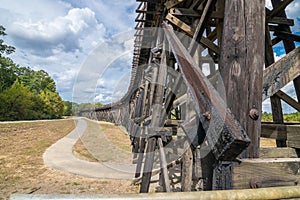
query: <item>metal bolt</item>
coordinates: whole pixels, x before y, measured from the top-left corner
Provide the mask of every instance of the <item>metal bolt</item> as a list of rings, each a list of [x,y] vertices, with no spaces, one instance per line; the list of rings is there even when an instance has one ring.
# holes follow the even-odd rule
[[[250,118],[254,120],[258,120],[259,116],[259,113],[257,109],[253,108],[252,108],[249,113]]]
[[[205,118],[205,119],[209,121],[211,118],[211,114],[208,110],[207,112],[203,113],[203,115]]]

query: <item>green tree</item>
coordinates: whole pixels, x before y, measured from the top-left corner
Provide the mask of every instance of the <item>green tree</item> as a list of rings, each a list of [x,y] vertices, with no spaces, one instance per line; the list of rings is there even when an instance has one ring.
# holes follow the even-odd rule
[[[47,72],[43,70],[35,71],[31,69],[28,67],[19,67],[16,69],[16,73],[20,80],[25,86],[29,87],[31,91],[37,94],[41,93],[42,91],[47,89],[48,90],[54,92],[56,92],[56,86],[54,81]]]
[[[14,52],[15,51],[15,47],[7,45],[8,44],[5,44],[3,39],[0,39],[0,56],[5,53],[6,54],[10,54]],[[5,30],[5,29],[1,24],[0,27],[0,36],[2,37],[6,35]]]
[[[14,82],[16,80],[17,76],[15,73],[16,66],[10,58],[8,58],[0,56],[0,92],[2,92],[6,89],[10,87]]]
[[[49,90],[45,89],[40,94],[40,96],[44,104],[44,106],[43,111],[46,116],[46,118],[51,119],[57,118],[61,118],[63,116],[64,106],[63,102],[61,98],[57,92],[53,92]]]
[[[66,116],[71,116],[72,114],[72,105],[73,103],[69,101],[64,101],[64,111],[63,115]]]
[[[11,87],[5,90],[1,93],[0,94],[0,120],[19,120],[28,119],[30,114],[30,111],[33,104],[31,100],[32,96],[32,94],[29,89],[17,80],[16,80]]]
[[[1,24],[0,26],[0,70],[0,92],[4,91],[5,89],[10,87],[14,82],[16,80],[16,76],[14,72],[15,66],[15,65],[11,59],[3,56],[3,54],[10,54],[14,52],[15,50],[15,48],[11,46],[5,44],[3,39],[1,38],[6,35],[5,30],[5,29]]]
[[[62,99],[56,91],[56,86],[54,81],[46,71],[42,70],[37,71],[33,70],[29,67],[21,67],[16,64],[9,58],[4,56],[3,54],[10,54],[14,52],[15,48],[4,43],[4,40],[0,38],[0,116],[0,120],[14,120],[31,119],[60,118],[63,114],[64,105]],[[2,37],[6,35],[4,27],[0,25],[0,37]]]

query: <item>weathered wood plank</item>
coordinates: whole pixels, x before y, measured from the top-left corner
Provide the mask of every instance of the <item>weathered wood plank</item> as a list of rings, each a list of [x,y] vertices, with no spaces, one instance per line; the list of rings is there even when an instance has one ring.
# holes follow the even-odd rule
[[[241,152],[249,143],[249,139],[243,130],[239,125],[231,113],[226,109],[226,105],[218,93],[213,87],[209,81],[201,71],[191,56],[170,27],[165,21],[163,25],[166,35],[172,49],[172,51],[179,65],[179,67],[186,83],[189,87],[193,95],[193,99],[197,102],[196,108],[195,108],[206,134],[208,141],[213,148],[212,150],[217,159],[224,160],[231,160],[241,153]],[[210,118],[202,114],[209,112]]]
[[[261,131],[261,137],[272,138],[280,140],[286,140],[287,138],[287,126],[283,124],[262,124]]]
[[[193,28],[182,21],[180,19],[169,13],[168,13],[166,17],[166,19],[181,29],[185,32],[190,36],[193,36],[194,35],[194,31]]]
[[[266,19],[266,21],[267,23],[278,24],[292,26],[294,26],[294,21],[293,19],[289,19],[282,17],[274,17],[272,18]]]
[[[272,138],[283,141],[286,140],[287,140],[287,146],[290,147],[296,148],[300,148],[300,125],[279,124],[278,124],[262,124],[262,126],[261,137]]]
[[[288,32],[283,31],[279,31],[277,29],[274,33],[274,35],[279,37],[285,40],[295,41],[300,42],[300,36],[298,35],[293,34]]]
[[[191,42],[189,48],[188,46],[188,50],[191,54],[193,56],[195,52],[197,47],[195,44],[196,42],[200,42],[200,40],[202,36],[205,29],[205,25],[206,25],[212,11],[212,5],[214,5],[216,1],[217,0],[208,0],[205,6],[200,19],[198,23],[195,31]]]
[[[214,43],[210,40],[204,37],[202,37],[200,41],[200,43],[204,46],[208,48],[218,55],[220,55],[220,48]]]
[[[287,127],[287,146],[289,147],[298,148],[299,150],[300,146],[300,126],[296,125],[290,125],[288,126]]]
[[[292,98],[282,91],[280,89],[275,95],[277,96],[291,106],[295,109],[300,112],[300,104]]]
[[[191,9],[181,8],[172,8],[171,10],[170,8],[170,13],[173,15],[187,16],[196,17],[200,17],[201,15],[197,12]]]
[[[165,5],[167,9],[169,9],[183,2],[184,1],[186,0],[170,0],[166,2]]]
[[[170,183],[169,176],[167,168],[167,162],[165,152],[163,147],[163,143],[161,138],[158,138],[157,140],[158,150],[159,148],[160,163],[161,175],[163,183],[163,188],[164,192],[169,192],[171,191],[170,187]]]
[[[295,185],[295,182],[300,182],[300,176],[298,171],[300,167],[300,158],[267,158],[263,159],[242,159],[241,164],[234,167],[233,174],[233,189],[242,189],[251,188],[251,185],[255,182],[262,182],[262,187],[279,186],[288,186]]]
[[[258,157],[260,126],[261,128],[260,120],[257,120],[257,116],[250,118],[249,115],[251,110],[260,113],[261,109],[262,74],[264,61],[264,43],[265,45],[264,37],[257,37],[257,35],[265,36],[265,28],[265,6],[263,2],[258,0],[253,1],[234,0],[230,1],[225,1],[225,10],[222,42],[221,47],[220,66],[220,72],[223,79],[226,91],[227,101],[227,105],[233,114],[246,131],[251,139],[251,143],[247,150],[243,156],[248,157]]]
[[[286,53],[287,54],[289,53],[296,48],[294,41],[286,39],[283,39],[283,42]],[[300,76],[299,76],[293,80],[294,86],[296,92],[297,98],[299,103],[300,99]],[[290,27],[286,25],[279,25],[278,27],[280,31],[283,31],[288,33],[292,33]],[[279,0],[271,0],[272,4],[274,8],[280,7],[280,5],[285,2],[283,2]],[[281,10],[283,11],[277,13],[277,16],[287,18],[287,16],[285,10]]]
[[[286,148],[260,148],[260,158],[298,158],[296,150],[293,148],[288,147]]]
[[[166,17],[166,19],[178,27],[185,32],[190,36],[192,37],[194,35],[195,31],[192,27],[188,25],[173,15],[169,13],[168,13]],[[220,53],[220,48],[210,40],[208,38],[202,37],[201,36],[200,42],[201,44],[207,48],[208,48],[214,52],[219,55]]]
[[[188,141],[185,141],[184,146],[185,151],[182,157],[181,174],[181,190],[182,192],[186,192],[191,191],[192,187],[192,183],[193,167],[193,154],[190,145]]]
[[[269,14],[268,12],[267,18],[270,18],[275,16],[287,7],[293,0],[286,0],[282,1],[279,1],[281,2],[277,5],[276,6]]]
[[[277,92],[288,83],[293,80],[300,75],[300,47],[299,47],[289,53],[278,61],[267,68],[263,71],[263,100],[264,100],[275,94]]]

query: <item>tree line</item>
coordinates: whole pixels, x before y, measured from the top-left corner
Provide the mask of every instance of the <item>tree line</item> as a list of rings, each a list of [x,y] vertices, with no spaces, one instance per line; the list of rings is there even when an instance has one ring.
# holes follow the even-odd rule
[[[293,113],[285,114],[283,115],[284,121],[285,122],[300,122],[300,112],[295,112]],[[262,115],[262,121],[265,122],[273,122],[273,120],[272,113],[263,112]]]
[[[15,48],[9,45],[5,44],[2,38],[6,35],[4,26],[0,26],[0,99],[0,121],[9,120],[22,120],[45,119],[61,118],[64,113],[64,102],[56,90],[56,86],[54,81],[45,70],[41,70],[36,71],[28,67],[20,66],[7,56],[15,51]]]

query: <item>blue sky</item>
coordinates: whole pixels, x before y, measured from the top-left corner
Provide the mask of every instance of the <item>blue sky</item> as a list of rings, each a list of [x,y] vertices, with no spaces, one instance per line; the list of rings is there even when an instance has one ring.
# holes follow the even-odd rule
[[[132,57],[135,10],[138,5],[135,0],[128,0],[124,1],[114,0],[13,0],[1,0],[0,9],[0,24],[4,26],[8,35],[5,38],[5,42],[16,47],[16,52],[11,56],[16,63],[23,66],[30,66],[37,70],[42,69],[46,70],[54,79],[56,83],[58,91],[64,100],[83,102],[92,101],[98,101],[106,103],[115,100],[115,97],[120,96],[120,88],[114,88],[115,85],[120,85],[125,92],[129,77],[131,66]],[[295,25],[292,30],[295,34],[300,34],[300,19],[299,15],[300,7],[300,0],[295,0],[287,9],[287,14],[289,18],[295,19]],[[275,46],[276,60],[283,56],[282,44]],[[295,97],[292,85],[290,85],[283,90]],[[264,101],[263,106],[264,110],[270,111],[270,105],[269,101]],[[267,0],[266,5],[271,8],[270,0]],[[287,112],[295,111],[286,107]]]
[[[119,58],[115,58],[113,65],[109,63],[105,57],[111,57],[111,55],[116,55],[116,49],[110,49],[105,43],[117,35],[126,35],[127,32],[132,33],[135,25],[135,11],[137,4],[135,0],[128,0],[124,1],[112,0],[107,1],[101,0],[22,0],[1,0],[0,9],[0,24],[4,26],[8,35],[4,38],[7,43],[16,47],[16,52],[11,56],[16,63],[23,66],[29,66],[37,70],[42,69],[46,70],[54,79],[56,83],[58,91],[64,100],[85,102],[90,101],[95,101],[108,102],[112,100],[112,93],[114,89],[112,87],[122,75],[130,71],[132,58],[130,51],[133,47],[133,42],[118,50]],[[97,66],[90,67],[86,64],[88,59],[95,49],[101,49],[101,46],[106,46],[105,49],[108,53],[98,55]],[[73,99],[74,94],[73,85],[84,78],[86,81],[85,90],[81,93],[75,92],[80,98]],[[89,89],[95,86],[88,83],[91,79],[98,84],[101,94],[95,94],[95,90]],[[106,72],[104,76],[91,71],[93,67],[97,67],[100,72]],[[123,52],[127,52],[128,56],[119,57]],[[89,70],[90,75],[84,75],[87,70]],[[110,65],[108,70],[106,65]]]

